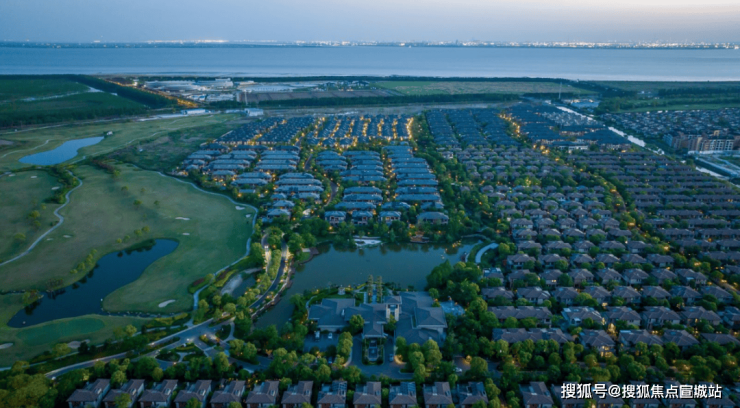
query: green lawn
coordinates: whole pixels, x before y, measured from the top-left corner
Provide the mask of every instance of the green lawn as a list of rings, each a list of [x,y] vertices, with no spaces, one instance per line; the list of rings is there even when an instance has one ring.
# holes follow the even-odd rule
[[[0,261],[9,259],[27,249],[35,239],[49,229],[58,219],[52,213],[60,205],[56,204],[42,203],[46,199],[54,195],[52,188],[62,186],[57,180],[45,171],[26,171],[0,177],[0,211],[3,215],[0,219]],[[40,216],[35,220],[39,221],[39,227],[35,226],[29,216],[32,211],[38,211]],[[24,241],[19,241],[13,238],[17,234],[22,234],[26,237]]]
[[[591,81],[591,82],[613,88],[629,91],[656,91],[662,89],[714,89],[721,90],[734,88],[740,91],[740,82],[684,82],[676,81],[672,82],[650,81]]]
[[[22,299],[23,295],[21,294],[8,294],[4,295],[0,295],[0,328],[3,328],[12,317],[19,311],[24,308],[23,307]]]
[[[406,95],[468,94],[491,93],[519,94],[530,93],[558,93],[561,89],[563,93],[576,93],[591,94],[595,92],[577,88],[563,83],[562,88],[559,83],[553,82],[500,81],[500,82],[493,81],[489,82],[483,81],[479,82],[455,81],[385,81],[372,84],[379,87],[396,91]]]
[[[118,160],[135,164],[140,167],[147,169],[161,171],[170,171],[182,162],[189,154],[198,149],[200,144],[218,137],[239,126],[232,123],[219,123],[176,130],[165,133],[149,141],[144,141],[113,152],[108,157]]]
[[[192,297],[186,290],[190,283],[235,261],[245,254],[247,240],[251,234],[251,218],[246,218],[249,210],[236,210],[235,205],[225,198],[200,192],[191,185],[150,171],[140,170],[128,165],[118,165],[122,173],[116,180],[109,174],[89,166],[81,166],[73,170],[83,181],[83,185],[72,193],[70,203],[59,212],[66,220],[28,255],[0,268],[0,286],[5,290],[44,289],[50,279],[63,279],[67,285],[83,277],[83,273],[70,273],[93,249],[97,250],[96,259],[111,252],[123,249],[146,239],[165,238],[178,240],[180,244],[174,252],[150,265],[138,280],[116,291],[105,299],[104,308],[113,311],[178,312],[192,309]],[[134,232],[147,226],[151,231],[138,236]],[[171,299],[176,301],[160,309],[158,304]],[[142,201],[138,209],[134,205],[134,200]]]
[[[40,98],[61,95],[78,92],[84,92],[90,89],[86,86],[64,78],[17,78],[0,76],[0,102],[20,100],[30,98]]]
[[[54,149],[66,141],[70,140],[104,135],[107,131],[112,131],[114,135],[106,137],[101,143],[80,149],[77,157],[70,161],[75,162],[83,156],[89,156],[109,153],[142,142],[151,140],[173,131],[197,127],[211,126],[227,122],[237,117],[236,115],[214,115],[143,121],[125,121],[79,125],[56,126],[47,128],[25,131],[0,133],[0,139],[6,140],[19,144],[3,150],[0,154],[0,173],[28,166],[17,161],[24,156]]]
[[[145,323],[147,319],[128,317],[116,317],[108,316],[89,315],[74,318],[62,319],[26,328],[18,329],[6,327],[0,327],[0,344],[10,343],[14,344],[9,348],[0,350],[0,367],[10,366],[14,362],[18,360],[27,360],[50,349],[57,343],[67,343],[73,341],[89,340],[92,344],[99,344],[112,337],[114,328],[131,324],[138,328]],[[0,296],[0,304],[4,304],[3,299],[8,295]]]

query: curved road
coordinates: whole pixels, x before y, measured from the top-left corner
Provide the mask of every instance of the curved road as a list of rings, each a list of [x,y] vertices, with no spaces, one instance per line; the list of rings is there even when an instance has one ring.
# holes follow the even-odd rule
[[[64,217],[59,214],[59,211],[67,205],[70,201],[70,194],[77,189],[83,185],[82,179],[77,178],[71,171],[67,171],[80,183],[77,186],[71,189],[66,193],[65,198],[65,203],[63,204],[54,211],[54,215],[59,219],[58,223],[43,234],[35,241],[32,244],[27,250],[15,257],[1,263],[0,262],[0,266],[7,264],[16,260],[28,254],[31,250],[35,248],[38,243],[50,233],[56,229],[61,226],[64,221]]]

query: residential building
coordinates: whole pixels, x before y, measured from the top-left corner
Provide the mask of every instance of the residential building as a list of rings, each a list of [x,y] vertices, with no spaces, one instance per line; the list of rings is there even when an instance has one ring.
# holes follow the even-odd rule
[[[210,401],[211,408],[228,408],[230,403],[235,402],[240,404],[246,389],[245,381],[231,381],[222,389],[214,391]]]
[[[304,403],[311,404],[313,381],[301,381],[294,385],[290,386],[285,392],[282,397],[282,408],[300,408]]]
[[[342,380],[336,380],[329,384],[324,384],[318,394],[317,403],[317,408],[346,408],[347,382]]]
[[[353,399],[353,408],[369,408],[380,407],[382,404],[382,387],[380,382],[369,382],[363,385],[357,385]]]
[[[164,408],[169,407],[175,390],[177,388],[178,380],[165,380],[144,391],[139,399],[139,408]]]
[[[119,407],[116,403],[116,399],[122,394],[129,394],[130,402],[126,408],[132,407],[141,395],[145,388],[145,380],[130,380],[119,388],[110,390],[103,399],[103,403],[106,408],[125,408],[123,407]]]
[[[265,381],[257,385],[248,395],[245,402],[246,404],[246,408],[267,408],[271,406],[279,404],[279,381]]]
[[[450,387],[448,382],[436,382],[432,385],[425,385],[423,389],[424,404],[425,408],[447,408],[448,405],[452,405],[453,401]]]
[[[205,408],[206,402],[206,398],[211,391],[211,380],[198,380],[198,381],[188,386],[179,392],[175,398],[174,403],[175,408],[186,408],[186,407],[191,399],[197,399],[201,408]]]
[[[69,408],[86,408],[88,407],[99,408],[104,397],[110,389],[110,380],[106,379],[99,379],[94,382],[88,384],[83,388],[75,390],[67,400]]]

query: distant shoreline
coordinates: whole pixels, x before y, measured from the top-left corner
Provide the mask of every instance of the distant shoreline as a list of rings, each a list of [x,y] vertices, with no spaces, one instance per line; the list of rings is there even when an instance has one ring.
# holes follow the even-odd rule
[[[599,43],[536,43],[528,44],[506,43],[469,43],[453,44],[417,43],[352,43],[253,43],[231,42],[177,42],[173,41],[153,42],[104,42],[96,43],[74,42],[40,42],[0,41],[0,47],[13,48],[66,48],[93,49],[138,48],[350,48],[357,47],[370,48],[374,47],[385,48],[508,48],[535,49],[580,49],[591,50],[595,49],[632,50],[740,50],[740,42],[734,42],[703,44],[657,44]]]

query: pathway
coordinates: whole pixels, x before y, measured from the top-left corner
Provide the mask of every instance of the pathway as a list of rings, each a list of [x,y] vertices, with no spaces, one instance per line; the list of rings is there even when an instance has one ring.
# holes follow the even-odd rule
[[[499,245],[496,243],[492,243],[480,249],[476,254],[475,259],[475,263],[480,264],[482,259],[483,254],[489,250],[494,249],[496,249]]]
[[[83,185],[82,179],[77,178],[71,171],[67,171],[80,183],[77,186],[71,189],[66,193],[65,198],[65,203],[63,204],[54,211],[54,215],[59,219],[59,222],[43,234],[35,241],[31,245],[27,250],[15,257],[1,263],[0,262],[0,266],[7,264],[16,260],[26,255],[38,245],[45,237],[56,229],[63,224],[64,220],[63,216],[59,214],[60,210],[67,206],[70,201],[70,194],[77,189]]]

